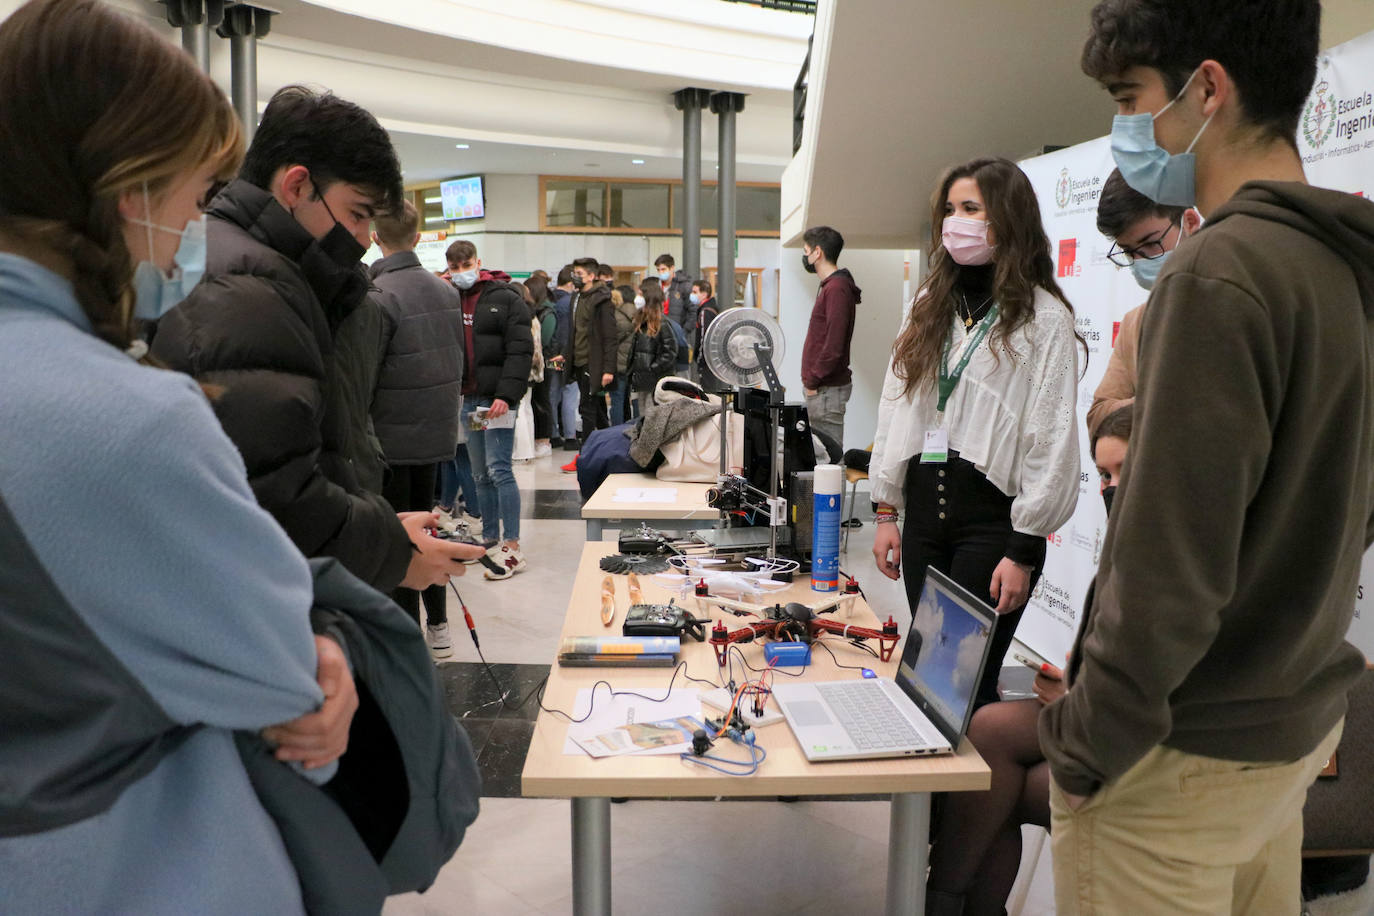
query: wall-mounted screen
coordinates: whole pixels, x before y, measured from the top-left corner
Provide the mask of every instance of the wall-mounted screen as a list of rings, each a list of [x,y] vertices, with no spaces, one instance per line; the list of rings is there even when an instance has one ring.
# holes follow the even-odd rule
[[[448,221],[479,219],[485,217],[483,182],[482,176],[470,176],[441,182],[440,191],[442,200],[443,218]]]

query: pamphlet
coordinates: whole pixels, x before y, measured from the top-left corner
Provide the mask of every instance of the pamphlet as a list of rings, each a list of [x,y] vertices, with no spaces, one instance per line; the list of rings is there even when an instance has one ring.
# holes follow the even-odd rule
[[[690,749],[694,732],[704,727],[703,723],[696,717],[680,717],[655,722],[626,724],[595,734],[581,734],[569,728],[569,737],[591,756],[597,758],[649,752],[657,754],[679,753]]]

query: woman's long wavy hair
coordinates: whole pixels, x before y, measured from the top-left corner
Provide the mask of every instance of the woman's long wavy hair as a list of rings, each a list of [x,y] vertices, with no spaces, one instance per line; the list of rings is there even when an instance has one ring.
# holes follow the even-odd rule
[[[643,330],[651,337],[658,335],[662,326],[665,297],[662,291],[659,281],[656,276],[642,282],[638,293],[645,298],[645,305],[637,314],[634,326],[636,332]]]
[[[131,343],[134,262],[124,240],[119,204],[122,193],[146,186],[154,203],[190,171],[211,164],[220,179],[231,179],[244,155],[243,132],[224,93],[180,50],[138,22],[98,0],[32,0],[0,26],[0,239],[9,238],[17,247],[46,251],[73,282],[77,299],[99,337],[122,349]]]
[[[1033,317],[1035,289],[1040,286],[1056,298],[1072,313],[1073,309],[1057,283],[1049,241],[1043,228],[1037,197],[1028,178],[1012,161],[999,158],[979,158],[945,171],[931,199],[931,232],[929,273],[912,301],[907,322],[894,344],[894,372],[904,383],[904,397],[925,384],[933,384],[956,308],[955,288],[960,267],[949,255],[942,244],[942,228],[949,191],[955,180],[973,178],[983,198],[995,251],[992,292],[1000,315],[987,343],[995,354],[1000,350],[1015,358],[1008,342],[1010,335]]]

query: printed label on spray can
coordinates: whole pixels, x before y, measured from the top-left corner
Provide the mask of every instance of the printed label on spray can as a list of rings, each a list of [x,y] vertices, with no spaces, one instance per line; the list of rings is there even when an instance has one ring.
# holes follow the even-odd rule
[[[838,567],[842,496],[838,494],[827,494],[817,493],[814,498],[813,536],[812,541],[812,589],[819,591],[835,591],[838,587]]]

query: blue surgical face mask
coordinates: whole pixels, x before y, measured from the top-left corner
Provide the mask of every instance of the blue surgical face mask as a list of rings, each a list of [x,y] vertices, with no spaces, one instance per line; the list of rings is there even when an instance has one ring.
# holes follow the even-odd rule
[[[1154,259],[1138,258],[1131,262],[1130,269],[1138,285],[1147,291],[1153,288],[1160,272],[1170,252],[1166,252]]]
[[[689,297],[689,300],[692,305],[700,305],[701,301],[701,297],[698,293],[692,292]]]
[[[672,275],[670,270],[661,270],[658,274],[661,281],[666,282],[670,280]]]
[[[136,298],[134,312],[135,317],[151,320],[160,318],[184,299],[205,274],[207,253],[206,222],[204,215],[190,221],[180,230],[154,223],[149,219],[130,220],[137,225],[143,225],[146,229],[149,257],[153,253],[153,229],[178,235],[180,239],[174,258],[175,266],[170,277],[151,261],[141,261],[136,266],[134,280]],[[145,181],[143,190],[146,213],[151,214],[150,202]]]
[[[1113,120],[1110,142],[1114,160],[1128,186],[1157,203],[1166,206],[1192,206],[1196,203],[1195,180],[1196,158],[1191,151],[1215,115],[1209,116],[1183,154],[1172,155],[1158,146],[1154,132],[1154,122],[1182,98],[1198,71],[1195,70],[1178,95],[1156,114],[1116,115]]]
[[[478,280],[479,274],[477,270],[468,270],[470,271],[454,272],[450,275],[455,286],[461,290],[467,290],[473,287]]]

